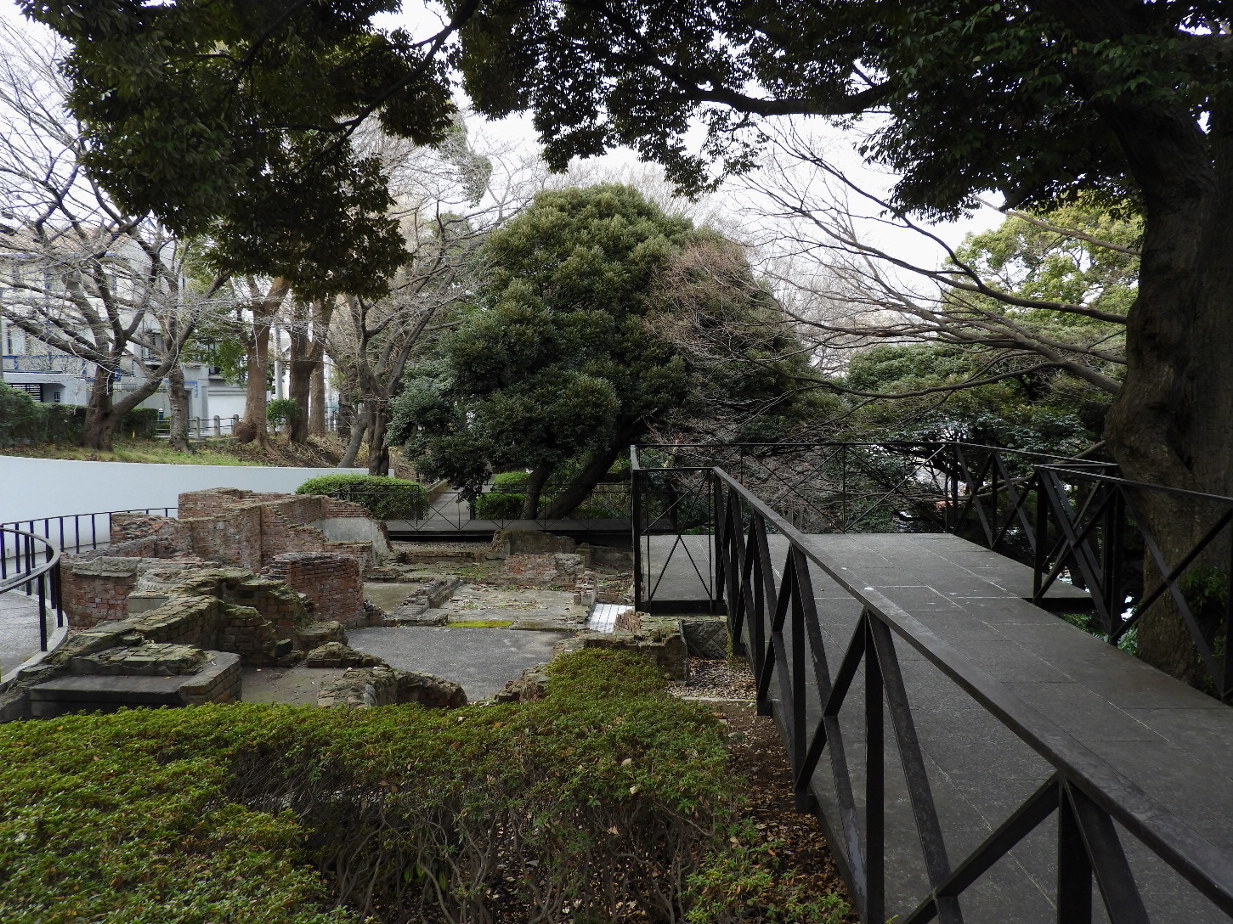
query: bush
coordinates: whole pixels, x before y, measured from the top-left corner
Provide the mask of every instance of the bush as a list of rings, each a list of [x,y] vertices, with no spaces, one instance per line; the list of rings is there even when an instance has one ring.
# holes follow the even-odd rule
[[[0,383],[0,446],[12,446],[39,442],[44,439],[46,413],[44,407],[25,392]]]
[[[525,500],[524,494],[519,493],[490,492],[478,496],[475,500],[474,509],[474,517],[478,519],[503,520],[520,518]]]
[[[505,472],[494,475],[492,491],[499,493],[525,493],[529,482],[530,474],[524,471]]]
[[[0,788],[0,912],[7,924],[78,920],[154,924],[241,920],[255,924],[356,924],[369,913],[384,921],[467,920],[541,921],[606,921],[623,906],[631,919],[680,920],[687,877],[707,867],[732,819],[737,782],[728,772],[723,732],[706,708],[669,697],[652,663],[635,655],[587,650],[560,659],[551,668],[548,696],[540,702],[434,711],[411,705],[350,711],[250,704],[139,711],[0,725]]]
[[[277,398],[268,401],[266,412],[268,422],[276,427],[289,425],[299,416],[299,406],[297,400],[290,398]]]
[[[158,409],[137,407],[129,410],[121,419],[117,428],[117,434],[150,439],[157,437],[157,426],[160,419],[160,413]]]
[[[36,401],[25,392],[0,383],[0,446],[80,442],[87,408],[75,405],[47,404]],[[158,409],[137,407],[132,409],[122,416],[116,428],[116,435],[147,438],[156,437],[159,414]]]
[[[295,493],[323,495],[352,502],[362,506],[377,520],[421,518],[428,510],[428,492],[420,483],[409,480],[361,474],[332,474],[309,479],[298,487]]]

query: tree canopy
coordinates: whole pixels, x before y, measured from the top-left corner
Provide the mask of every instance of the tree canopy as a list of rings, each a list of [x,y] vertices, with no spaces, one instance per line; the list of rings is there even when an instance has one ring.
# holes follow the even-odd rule
[[[391,0],[245,2],[241,0],[185,0],[172,4],[22,0],[25,14],[50,26],[74,45],[61,64],[70,82],[69,108],[87,126],[83,163],[123,210],[138,215],[152,213],[179,235],[209,235],[217,265],[229,271],[286,277],[304,298],[344,292],[376,294],[403,257],[397,223],[386,215],[391,199],[378,158],[361,154],[352,143],[353,130],[370,114],[389,132],[429,145],[447,136],[453,105],[437,40],[417,44],[404,31],[382,32],[369,23],[374,14],[398,8]]]
[[[561,487],[546,515],[562,515],[575,505],[628,445],[674,415],[700,413],[704,381],[715,377],[664,332],[658,314],[668,296],[663,285],[685,251],[714,235],[694,230],[688,221],[667,215],[628,186],[603,185],[541,193],[529,209],[490,235],[480,254],[486,268],[472,313],[443,344],[440,364],[420,370],[397,401],[393,431],[422,456],[425,473],[477,487],[492,471],[530,469],[525,516],[536,515],[539,492],[554,474],[569,469],[571,485]],[[767,296],[752,283],[746,264],[745,314],[748,319]],[[771,388],[763,386],[761,401],[772,399]],[[740,390],[730,381],[729,394]]]

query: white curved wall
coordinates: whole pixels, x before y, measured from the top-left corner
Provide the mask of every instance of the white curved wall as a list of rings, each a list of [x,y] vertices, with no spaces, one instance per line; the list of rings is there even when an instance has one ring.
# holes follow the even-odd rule
[[[96,462],[0,456],[0,523],[71,514],[113,511],[135,508],[174,507],[180,492],[221,487],[231,487],[262,492],[291,492],[308,478],[343,472],[365,473],[366,469],[297,468],[244,466],[219,466]]]

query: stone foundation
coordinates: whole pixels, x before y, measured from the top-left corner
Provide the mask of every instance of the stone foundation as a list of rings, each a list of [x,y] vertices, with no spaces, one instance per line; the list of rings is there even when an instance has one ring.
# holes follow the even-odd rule
[[[459,684],[424,674],[397,670],[386,665],[347,670],[342,677],[321,690],[317,704],[321,707],[336,707],[359,708],[415,703],[434,708],[454,708],[468,704],[465,693]]]
[[[214,651],[200,652],[202,663],[194,673],[152,675],[143,670],[139,673],[123,672],[124,656],[111,658],[110,666],[114,669],[106,674],[70,673],[59,675],[27,688],[25,718],[48,718],[81,711],[112,712],[122,708],[168,706],[175,707],[238,701],[241,691],[240,658],[233,653]],[[129,649],[134,667],[149,666],[140,649]]]

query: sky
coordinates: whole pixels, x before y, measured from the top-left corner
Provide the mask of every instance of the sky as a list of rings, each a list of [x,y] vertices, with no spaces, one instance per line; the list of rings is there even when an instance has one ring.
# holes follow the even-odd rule
[[[768,152],[767,165],[748,180],[732,179],[704,202],[680,206],[693,217],[713,223],[731,236],[752,244],[771,235],[764,213],[776,209],[764,193],[788,176],[774,169],[774,157]],[[827,126],[819,120],[804,122],[797,120],[783,126],[798,141],[803,135],[858,186],[883,196],[894,181],[893,175],[863,164],[854,147],[859,139]],[[853,211],[867,214],[855,223],[861,235],[898,256],[931,269],[945,258],[944,250],[919,235],[894,231],[876,217],[877,208],[868,203],[853,202]],[[517,116],[494,122],[473,115],[467,119],[470,134],[476,147],[501,148],[528,159],[540,149],[529,116]],[[634,152],[620,148],[601,159],[571,166],[571,174],[591,182],[608,179],[654,182],[655,168],[641,168]],[[969,231],[975,233],[995,227],[1003,217],[989,206],[958,222],[930,226],[929,230],[952,246],[958,245]],[[440,29],[439,20],[420,3],[412,0],[401,14],[381,15],[376,22],[382,28],[402,27],[420,37]],[[0,20],[37,32],[44,28],[23,19],[14,0],[0,0]],[[790,186],[795,191],[818,188],[818,177],[809,175],[809,169],[798,165],[792,168]]]

